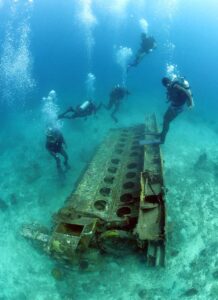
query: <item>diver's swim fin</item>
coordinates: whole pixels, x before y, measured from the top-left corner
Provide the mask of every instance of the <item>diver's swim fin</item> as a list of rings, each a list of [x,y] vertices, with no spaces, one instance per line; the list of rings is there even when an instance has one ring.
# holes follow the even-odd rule
[[[157,140],[140,140],[139,143],[140,146],[149,145],[157,145],[161,144],[161,140],[159,139],[155,139]]]

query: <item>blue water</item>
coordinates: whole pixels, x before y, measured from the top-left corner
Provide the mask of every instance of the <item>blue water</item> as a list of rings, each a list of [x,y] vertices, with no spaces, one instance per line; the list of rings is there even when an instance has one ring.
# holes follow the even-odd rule
[[[218,299],[217,210],[218,124],[217,120],[218,58],[218,2],[214,0],[203,1],[197,0],[55,0],[0,0],[0,116],[1,120],[0,137],[1,144],[0,201],[0,300],[53,300],[114,299],[119,300],[162,299]],[[136,257],[125,257],[121,260],[105,257],[93,272],[88,273],[77,270],[65,271],[63,280],[57,281],[50,273],[57,263],[32,247],[19,233],[22,224],[35,221],[50,227],[52,214],[60,208],[71,191],[97,145],[103,140],[110,128],[142,123],[147,113],[156,112],[161,129],[163,115],[167,107],[164,88],[161,84],[162,77],[167,75],[167,64],[175,67],[175,71],[189,80],[194,95],[195,107],[192,111],[185,111],[172,124],[165,143],[162,147],[165,164],[165,182],[168,189],[167,200],[167,261],[165,269],[149,269]],[[67,142],[71,168],[64,181],[59,179],[54,162],[45,149],[45,134],[49,116],[42,98],[47,97],[51,90],[56,90],[57,97],[53,106],[62,111],[70,105],[74,106],[86,100],[88,94],[86,83],[88,73],[94,74],[94,98],[97,103],[107,103],[110,91],[115,84],[122,83],[124,70],[115,60],[119,46],[131,48],[134,55],[139,47],[142,29],[138,21],[143,18],[148,22],[148,34],[155,36],[158,48],[144,58],[137,68],[132,68],[126,78],[126,84],[132,95],[123,103],[118,114],[119,122],[115,124],[106,110],[102,110],[97,118],[91,117],[87,120],[64,121],[61,129]],[[207,158],[201,163],[197,163],[202,155]]]

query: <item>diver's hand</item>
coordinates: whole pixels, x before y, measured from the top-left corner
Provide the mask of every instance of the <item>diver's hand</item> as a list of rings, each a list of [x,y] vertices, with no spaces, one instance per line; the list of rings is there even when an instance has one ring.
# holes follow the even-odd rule
[[[194,103],[188,106],[188,110],[190,110],[194,109],[195,106]]]

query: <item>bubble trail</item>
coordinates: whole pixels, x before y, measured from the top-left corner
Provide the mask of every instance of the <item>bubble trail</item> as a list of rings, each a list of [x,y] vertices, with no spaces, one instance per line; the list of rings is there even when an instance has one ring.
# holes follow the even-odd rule
[[[127,47],[120,46],[117,51],[116,54],[116,60],[118,64],[121,67],[122,71],[122,82],[123,86],[126,86],[127,70],[128,63],[133,53],[132,54],[132,49]]]
[[[27,97],[32,91],[36,84],[34,79],[32,76],[32,56],[30,50],[30,22],[31,8],[32,2],[27,1],[28,5],[25,8],[25,16],[21,18],[24,14],[19,13],[19,9],[23,9],[23,2],[20,7],[18,1],[11,3],[11,11],[10,20],[7,25],[6,30],[4,41],[2,47],[2,55],[0,59],[0,67],[1,71],[0,76],[0,81],[2,101],[8,104],[12,104],[15,102],[23,105]],[[15,23],[19,23],[15,27]]]

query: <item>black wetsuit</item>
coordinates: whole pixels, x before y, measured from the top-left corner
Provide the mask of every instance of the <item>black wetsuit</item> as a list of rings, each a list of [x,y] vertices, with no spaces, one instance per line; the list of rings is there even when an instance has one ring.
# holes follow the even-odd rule
[[[167,89],[167,98],[173,107],[178,108],[182,108],[187,101],[187,94],[183,91],[177,88],[176,85],[179,85],[179,83],[175,82],[176,83],[172,83]]]
[[[75,114],[71,117],[73,118],[86,117],[91,115],[96,114],[96,113],[100,108],[101,104],[100,104],[97,106],[92,102],[90,100],[88,106],[84,109],[81,108],[81,106],[78,106],[74,113]]]
[[[170,123],[183,111],[185,103],[187,103],[188,97],[187,93],[184,92],[186,91],[181,90],[178,88],[179,84],[178,82],[174,82],[168,87],[167,88],[167,98],[170,103],[170,105],[164,115],[163,128],[161,133],[160,136],[161,143],[164,143],[165,141],[166,136],[169,130]]]
[[[154,38],[152,37],[146,37],[146,35],[145,35],[142,37],[141,46],[139,50],[140,52],[144,52],[148,54],[152,50],[155,48],[156,48],[156,42]]]
[[[108,105],[105,107],[109,110],[113,108],[114,106],[113,112],[112,110],[111,117],[115,120],[113,121],[118,122],[117,118],[115,116],[116,113],[119,109],[121,101],[124,97],[130,94],[130,93],[126,88],[120,87],[116,87],[111,91]]]
[[[145,33],[144,32],[141,36],[141,43],[140,47],[135,56],[135,58],[133,62],[128,65],[128,69],[127,69],[128,71],[130,67],[135,67],[141,62],[145,55],[145,54],[149,54],[152,50],[156,48],[156,42],[154,38],[152,37],[147,37]]]
[[[87,101],[88,103],[87,107],[83,108],[82,107],[83,104],[78,106],[74,109],[71,107],[69,108],[63,113],[58,116],[59,119],[65,118],[68,119],[85,118],[92,115],[95,115],[97,112],[101,107],[101,103],[97,106],[91,101]]]
[[[66,168],[69,168],[68,161],[68,156],[66,152],[63,147],[63,146],[65,143],[63,136],[60,131],[56,130],[53,130],[50,134],[46,136],[46,148],[49,152],[54,158],[56,162],[58,171],[62,171],[61,165],[61,161],[58,154],[61,154],[64,158],[64,164]]]

